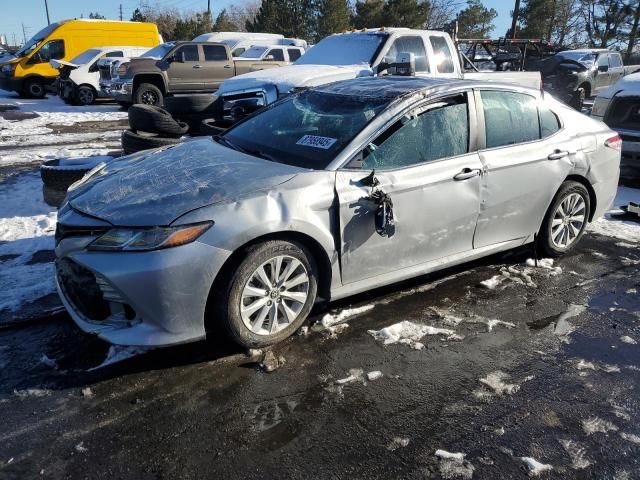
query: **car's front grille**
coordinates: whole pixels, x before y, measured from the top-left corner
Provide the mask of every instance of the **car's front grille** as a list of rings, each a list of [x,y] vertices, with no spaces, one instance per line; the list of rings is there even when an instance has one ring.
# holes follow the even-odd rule
[[[109,304],[106,300],[93,272],[67,258],[56,261],[56,272],[57,276],[65,295],[72,304],[88,319],[96,321],[102,321],[109,317],[111,312]]]
[[[95,237],[107,232],[110,228],[106,227],[91,227],[81,226],[65,225],[57,222],[55,234],[55,244],[57,245],[63,239],[71,237]]]
[[[72,68],[68,66],[62,66],[59,70],[59,78],[65,80],[63,79],[68,79],[72,70]]]

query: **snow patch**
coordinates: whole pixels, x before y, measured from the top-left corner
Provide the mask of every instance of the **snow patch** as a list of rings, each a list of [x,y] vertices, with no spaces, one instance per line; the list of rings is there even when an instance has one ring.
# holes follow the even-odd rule
[[[629,336],[621,336],[620,339],[621,342],[628,344],[635,345],[638,343],[636,340]]]
[[[369,330],[368,333],[372,335],[376,340],[381,341],[386,345],[398,343],[408,345],[413,348],[419,350],[425,347],[420,341],[425,335],[442,335],[451,336],[455,335],[455,331],[450,329],[439,328],[426,325],[421,325],[408,321],[403,321],[379,330]]]
[[[409,445],[411,439],[407,438],[399,437],[394,437],[391,442],[386,446],[387,450],[392,451],[394,451],[400,448],[403,448]]]
[[[315,332],[327,332],[331,338],[335,338],[347,328],[350,326],[346,323],[342,323],[348,319],[366,312],[374,308],[375,304],[358,307],[344,309],[335,314],[325,314],[321,320],[312,325],[311,330]]]
[[[344,378],[336,380],[336,384],[340,385],[349,384],[347,383],[357,382],[364,383],[363,370],[356,368],[349,370],[349,375]]]
[[[618,431],[618,427],[612,423],[598,417],[589,417],[591,418],[582,421],[582,426],[584,431],[588,436],[595,433],[606,433],[610,431]]]
[[[40,357],[39,362],[48,367],[53,369],[57,369],[57,362],[53,359],[49,358],[46,354],[44,354]]]
[[[383,377],[383,373],[380,371],[372,371],[367,373],[367,379],[370,381],[374,381],[379,379]]]
[[[637,248],[640,241],[640,225],[636,222],[617,219],[614,215],[624,213],[619,207],[627,205],[632,201],[638,201],[640,198],[640,189],[636,189],[619,185],[614,203],[614,205],[619,208],[614,208],[606,213],[603,217],[588,225],[587,229],[594,233],[611,237],[616,238],[624,242]]]
[[[75,450],[80,453],[85,453],[89,450],[84,446],[84,442],[82,441],[75,446]]]
[[[437,449],[435,454],[439,462],[439,468],[441,476],[446,479],[460,478],[467,479],[472,479],[475,468],[469,461],[465,460],[465,454],[459,452],[453,453],[441,449]]]
[[[21,390],[13,390],[13,394],[19,398],[27,398],[31,397],[35,398],[39,398],[52,395],[52,391],[48,389],[32,388]]]
[[[634,434],[630,434],[622,432],[620,435],[624,440],[640,445],[640,436]]]
[[[529,474],[532,476],[537,476],[542,473],[553,469],[553,466],[548,464],[544,464],[531,457],[519,457],[527,466],[529,470]]]
[[[578,470],[586,468],[592,464],[592,463],[587,457],[585,448],[577,442],[570,440],[561,439],[559,441],[562,446],[569,456],[571,460],[572,468]]]
[[[520,386],[514,383],[506,383],[504,380],[511,378],[507,373],[500,371],[496,371],[488,374],[486,377],[479,379],[480,383],[481,383],[493,391],[497,395],[502,395],[506,394],[510,395],[515,393],[519,390]]]

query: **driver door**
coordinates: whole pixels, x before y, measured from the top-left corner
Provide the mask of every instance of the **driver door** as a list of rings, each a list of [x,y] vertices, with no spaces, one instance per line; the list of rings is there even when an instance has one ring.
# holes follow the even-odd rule
[[[342,280],[345,284],[414,267],[419,270],[421,264],[471,250],[480,204],[480,183],[482,164],[475,150],[470,124],[475,124],[475,109],[469,107],[473,99],[464,93],[440,99],[401,118],[371,141],[365,149],[345,168],[336,172],[336,189],[339,202]],[[376,204],[371,201],[372,189],[380,189],[392,199],[395,224],[382,235],[377,232],[375,220]],[[370,185],[373,175],[379,182],[376,188]]]
[[[171,56],[173,60],[169,64],[167,72],[170,92],[184,92],[202,90],[204,85],[199,70],[202,69],[198,45],[191,44],[181,46],[172,52]]]

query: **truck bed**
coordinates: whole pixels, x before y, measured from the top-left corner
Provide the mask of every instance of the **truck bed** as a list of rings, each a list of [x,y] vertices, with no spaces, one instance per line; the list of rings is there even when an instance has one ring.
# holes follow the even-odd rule
[[[492,71],[490,72],[467,72],[463,74],[463,78],[469,80],[473,80],[490,81],[515,84],[526,87],[537,89],[541,89],[541,77],[540,72],[502,71],[496,72]]]

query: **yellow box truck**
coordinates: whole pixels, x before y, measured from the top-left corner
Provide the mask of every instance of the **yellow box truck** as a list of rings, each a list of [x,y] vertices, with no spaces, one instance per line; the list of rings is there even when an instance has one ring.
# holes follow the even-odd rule
[[[49,64],[50,59],[69,60],[90,48],[112,45],[138,46],[151,48],[161,43],[162,39],[155,24],[143,22],[128,22],[86,19],[62,20],[51,24],[34,35],[10,60],[0,64],[0,89],[17,92],[22,95],[37,98],[44,97],[47,87],[51,86],[59,72]]]

